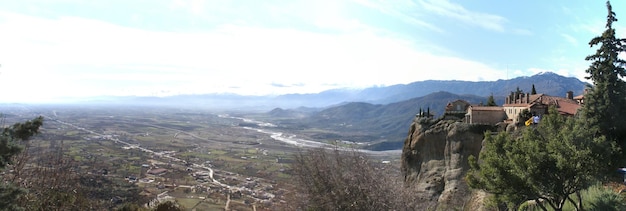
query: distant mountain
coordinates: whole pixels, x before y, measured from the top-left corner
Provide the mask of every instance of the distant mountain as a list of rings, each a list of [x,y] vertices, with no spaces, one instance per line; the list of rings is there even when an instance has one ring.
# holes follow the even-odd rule
[[[268,114],[274,118],[281,118],[300,119],[305,118],[309,116],[312,113],[316,112],[317,110],[305,108],[289,109],[276,108],[267,113]]]
[[[575,95],[580,95],[588,84],[573,77],[566,77],[550,72],[545,72],[531,76],[519,77],[506,80],[488,81],[474,82],[470,81],[448,80],[432,80],[420,81],[407,84],[403,84],[381,87],[373,87],[360,90],[348,89],[335,89],[322,92],[315,94],[294,94],[277,96],[273,98],[273,102],[280,102],[283,108],[289,108],[296,105],[300,106],[317,107],[327,107],[349,102],[365,102],[375,104],[387,104],[424,96],[432,93],[442,91],[460,95],[469,95],[482,96],[486,97],[493,94],[497,102],[502,103],[505,97],[518,88],[526,92],[530,92],[533,84],[538,93],[542,93],[553,96],[565,96],[567,91],[573,91]]]
[[[414,117],[421,109],[425,111],[430,109],[430,112],[437,116],[441,116],[445,109],[446,104],[460,98],[474,104],[479,104],[487,101],[487,97],[471,95],[459,95],[447,92],[436,92],[428,95],[399,102],[384,105],[359,102],[355,102],[329,108],[316,113],[307,118],[306,123],[311,127],[320,128],[337,131],[339,135],[346,134],[347,137],[340,137],[340,139],[352,141],[367,142],[384,142],[384,144],[378,144],[371,147],[375,149],[397,149],[402,146],[402,142],[405,137],[409,126]],[[349,140],[351,136],[370,140]],[[370,135],[356,136],[352,134],[368,134]]]
[[[533,84],[534,84],[538,93],[542,93],[554,96],[565,96],[567,91],[573,91],[575,95],[581,95],[587,84],[574,77],[566,77],[550,72],[546,72],[527,77],[519,77],[507,80],[487,81],[477,82],[450,80],[431,80],[416,82],[404,85],[397,85],[386,87],[376,87],[366,89],[360,92],[357,98],[362,98],[364,102],[380,103],[385,104],[422,96],[435,92],[444,91],[456,94],[467,94],[481,96],[488,96],[492,94],[497,97],[508,96],[511,91],[515,91],[518,87],[525,92],[530,92]]]
[[[275,96],[245,96],[230,94],[181,95],[165,97],[105,97],[93,99],[85,103],[110,104],[167,106],[178,107],[186,107],[208,109],[214,109],[260,111],[268,111],[278,107],[286,109],[299,107],[320,108],[326,108],[351,102],[364,102],[374,104],[386,104],[399,102],[441,91],[462,95],[488,96],[492,94],[496,97],[497,102],[502,102],[509,92],[519,88],[526,92],[530,92],[533,83],[537,92],[555,96],[565,96],[566,91],[573,91],[575,95],[580,95],[587,84],[575,78],[562,76],[549,72],[526,77],[519,77],[507,80],[487,81],[479,82],[448,80],[431,80],[414,82],[409,84],[404,84],[381,87],[374,87],[363,89],[335,89],[313,94],[291,94]]]

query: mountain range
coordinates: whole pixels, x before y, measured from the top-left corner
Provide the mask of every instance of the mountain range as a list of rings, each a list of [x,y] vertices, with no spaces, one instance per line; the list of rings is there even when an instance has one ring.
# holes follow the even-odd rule
[[[401,147],[411,121],[420,110],[428,110],[436,116],[440,116],[448,102],[462,99],[474,104],[486,103],[488,96],[493,95],[497,104],[503,104],[506,95],[518,89],[529,93],[534,85],[537,92],[553,96],[565,96],[567,91],[573,91],[575,95],[580,95],[589,84],[572,77],[566,77],[550,72],[546,72],[531,76],[521,77],[505,80],[475,82],[451,80],[429,80],[410,83],[361,89],[335,89],[313,94],[293,94],[274,96],[245,96],[230,94],[181,95],[165,97],[105,97],[89,100],[86,104],[111,105],[157,106],[181,108],[251,112],[262,113],[289,125],[300,127],[322,128],[335,133],[318,134],[318,139],[338,139],[372,143],[371,149],[396,149]]]
[[[509,93],[518,89],[528,92],[532,89],[533,83],[537,92],[553,96],[565,96],[566,91],[573,91],[577,96],[582,93],[587,84],[575,78],[564,77],[553,73],[545,73],[526,77],[521,77],[509,80],[500,80],[492,82],[435,81],[427,81],[382,88],[372,88],[364,90],[352,96],[358,99],[363,99],[369,96],[370,102],[392,102],[386,104],[382,103],[352,102],[329,107],[316,112],[306,111],[298,109],[275,109],[267,114],[284,119],[289,116],[300,119],[301,123],[310,127],[336,131],[335,134],[325,136],[330,138],[361,142],[371,142],[369,149],[380,150],[399,149],[402,145],[409,126],[416,114],[421,111],[429,111],[437,117],[442,115],[447,104],[458,99],[466,100],[471,104],[477,104],[486,103],[488,96],[493,94],[497,104],[502,105],[505,98]],[[353,134],[362,134],[357,136]]]
[[[575,95],[580,95],[588,84],[573,77],[566,77],[550,72],[546,72],[527,77],[521,77],[505,80],[474,82],[470,81],[444,80],[433,80],[419,81],[407,84],[401,84],[389,86],[372,87],[363,89],[334,89],[312,94],[290,94],[275,96],[246,96],[231,94],[180,95],[164,97],[136,97],[132,96],[122,97],[103,97],[91,100],[84,103],[139,105],[168,106],[177,107],[186,107],[206,109],[262,111],[268,111],[278,107],[285,109],[294,109],[299,107],[320,108],[326,108],[351,102],[361,102],[375,104],[389,104],[427,95],[434,92],[443,91],[460,95],[468,95],[485,96],[494,95],[499,102],[503,101],[505,96],[518,88],[529,93],[533,84],[538,92],[556,96],[565,96],[566,91],[573,91]]]

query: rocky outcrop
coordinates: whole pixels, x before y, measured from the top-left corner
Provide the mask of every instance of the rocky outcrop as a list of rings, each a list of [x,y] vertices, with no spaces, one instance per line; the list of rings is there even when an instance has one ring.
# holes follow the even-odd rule
[[[471,210],[478,210],[483,208],[477,207],[476,201],[480,201],[485,194],[470,190],[464,178],[469,168],[468,158],[471,154],[477,157],[481,149],[485,131],[494,128],[486,125],[471,125],[466,123],[450,120],[436,120],[429,118],[417,117],[410,126],[410,130],[402,150],[402,169],[405,179],[405,183],[419,193],[418,199],[435,206],[437,210],[443,210],[459,208],[467,208],[472,205]]]

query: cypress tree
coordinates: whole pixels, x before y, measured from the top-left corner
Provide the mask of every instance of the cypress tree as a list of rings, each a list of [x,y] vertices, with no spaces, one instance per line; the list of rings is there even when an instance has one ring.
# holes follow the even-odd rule
[[[486,106],[487,105],[488,106],[497,106],[497,105],[494,98],[493,94],[492,94],[488,97],[487,102]]]
[[[593,85],[585,96],[585,103],[582,108],[582,114],[588,124],[589,129],[595,132],[597,137],[603,135],[609,140],[617,142],[623,149],[626,144],[626,84],[622,77],[626,76],[626,72],[624,68],[626,61],[618,57],[619,53],[626,52],[626,39],[615,38],[615,29],[611,26],[617,19],[608,0],[606,4],[608,11],[606,29],[601,35],[593,38],[589,43],[590,47],[599,46],[595,53],[586,57],[586,61],[591,61],[591,66],[585,71],[590,75],[585,78],[592,80]]]
[[[532,87],[531,94],[535,95],[533,94],[537,94],[535,87],[534,83],[533,85],[532,83]]]

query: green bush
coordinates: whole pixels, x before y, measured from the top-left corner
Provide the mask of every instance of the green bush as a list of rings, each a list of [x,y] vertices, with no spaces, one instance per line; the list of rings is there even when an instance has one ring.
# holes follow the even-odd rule
[[[590,211],[617,211],[626,210],[626,200],[622,196],[611,189],[599,186],[594,186],[587,191],[588,197],[590,199],[587,203]]]
[[[612,190],[601,185],[595,185],[583,191],[582,190],[581,195],[583,199],[583,206],[585,210],[592,211],[617,211],[626,210],[626,199],[618,193]],[[533,201],[528,201],[523,203],[522,203],[518,209],[518,211],[538,211],[543,210]],[[563,206],[563,210],[567,211],[571,210],[575,210],[575,207],[569,202]],[[574,199],[577,197],[573,196],[571,197]]]

